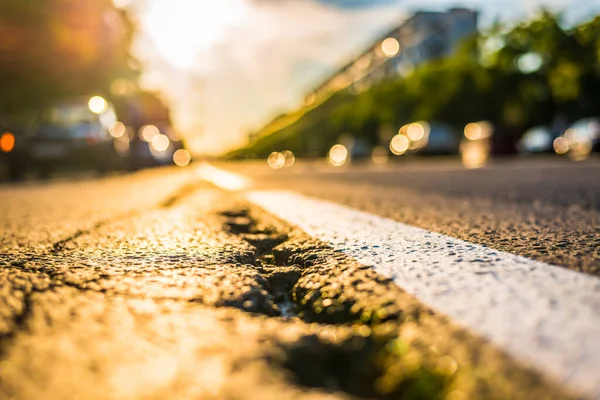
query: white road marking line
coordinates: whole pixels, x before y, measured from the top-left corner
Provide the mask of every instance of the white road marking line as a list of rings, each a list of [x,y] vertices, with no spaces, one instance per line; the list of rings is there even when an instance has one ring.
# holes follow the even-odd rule
[[[205,163],[202,163],[196,170],[197,176],[204,180],[213,184],[225,190],[236,191],[247,189],[251,186],[251,180],[241,175],[220,169]]]
[[[333,203],[285,191],[255,191],[247,194],[250,201],[364,264],[373,266],[380,274],[393,278],[398,285],[427,305],[489,340],[518,359],[529,364],[578,393],[600,399],[600,279],[515,255],[467,242]]]

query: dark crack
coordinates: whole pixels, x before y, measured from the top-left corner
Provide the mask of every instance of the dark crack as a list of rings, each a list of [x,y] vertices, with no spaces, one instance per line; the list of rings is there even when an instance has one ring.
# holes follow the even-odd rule
[[[488,348],[486,344],[454,326],[407,295],[388,279],[380,276],[369,266],[363,266],[261,211],[237,206],[220,213],[223,230],[247,243],[236,246],[226,243],[233,237],[225,235],[224,256],[208,265],[193,259],[159,257],[159,253],[136,252],[130,269],[119,269],[105,273],[92,262],[77,266],[48,266],[46,261],[69,249],[73,241],[91,231],[78,231],[72,236],[56,243],[51,250],[40,254],[27,254],[9,266],[25,273],[40,275],[44,290],[58,291],[61,286],[73,288],[80,292],[100,292],[107,298],[115,296],[163,301],[179,300],[211,307],[227,307],[250,313],[276,324],[299,324],[303,330],[299,340],[290,341],[282,337],[266,337],[262,356],[276,370],[284,370],[289,381],[302,386],[322,389],[328,392],[342,392],[360,398],[391,399],[434,399],[448,396],[461,379],[478,398],[516,398],[506,384],[507,379],[515,388],[542,388],[529,398],[548,398],[537,393],[547,394],[543,382],[538,375]],[[4,355],[16,334],[25,329],[32,312],[32,296],[41,289],[14,288],[23,294],[23,308],[14,317],[14,329],[0,338],[0,356]],[[160,207],[173,207],[189,191],[189,187],[161,203]],[[106,265],[119,262],[109,254],[100,251],[97,255]],[[501,382],[493,385],[487,367],[489,359],[492,371],[500,371],[495,378]],[[111,221],[106,220],[93,229],[99,228]]]
[[[441,397],[452,378],[443,372],[404,362],[402,349],[396,345],[398,326],[405,320],[419,319],[414,309],[404,314],[393,301],[375,312],[366,304],[359,304],[354,297],[354,287],[362,285],[385,285],[391,282],[375,275],[369,267],[347,265],[347,273],[357,272],[356,278],[349,281],[350,287],[340,286],[328,278],[346,261],[342,255],[332,259],[336,254],[328,247],[314,242],[301,241],[291,235],[287,229],[259,222],[262,218],[244,209],[223,212],[225,229],[239,236],[255,248],[251,265],[259,275],[256,280],[264,290],[254,296],[250,307],[241,307],[246,311],[257,312],[269,316],[291,317],[309,323],[316,322],[324,326],[347,326],[341,331],[339,341],[313,334],[303,337],[297,343],[281,343],[268,356],[269,361],[289,371],[294,382],[309,387],[343,392],[363,398],[396,399],[432,399]],[[243,301],[249,302],[245,293]]]
[[[386,399],[440,399],[450,395],[459,368],[474,368],[459,363],[452,355],[457,345],[471,348],[473,365],[481,365],[487,357],[505,362],[513,367],[504,367],[504,379],[527,388],[534,382],[543,389],[543,380],[536,372],[524,367],[514,368],[514,361],[495,350],[482,350],[487,344],[452,325],[397,287],[391,279],[378,275],[372,267],[359,264],[324,244],[290,228],[259,210],[237,209],[223,212],[225,230],[240,237],[254,247],[253,259],[248,266],[257,272],[256,282],[260,285],[270,302],[266,312],[257,310],[265,316],[290,317],[294,320],[315,325],[315,334],[305,335],[298,341],[277,343],[276,349],[268,350],[268,361],[288,371],[290,380],[297,384],[330,392],[342,392],[361,398]],[[489,377],[476,377],[478,373],[476,369],[462,376],[472,375],[477,387],[474,391],[482,398],[504,398],[501,394],[490,391]],[[417,339],[413,336],[416,330],[426,336]],[[453,338],[440,342],[437,338],[443,335]],[[444,351],[429,343],[440,344]]]

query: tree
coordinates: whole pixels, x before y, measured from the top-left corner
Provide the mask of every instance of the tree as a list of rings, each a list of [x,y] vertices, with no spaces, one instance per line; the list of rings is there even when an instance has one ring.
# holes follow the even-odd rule
[[[322,145],[317,154],[325,154],[329,146],[345,131],[374,145],[379,142],[378,133],[381,126],[398,127],[419,120],[435,121],[449,124],[460,130],[469,122],[489,120],[498,128],[494,136],[496,151],[514,152],[517,139],[527,128],[537,125],[551,125],[557,120],[566,119],[570,121],[585,117],[600,115],[600,16],[571,28],[564,28],[560,17],[542,9],[536,18],[511,26],[496,23],[489,31],[467,40],[455,54],[420,65],[411,74],[385,80],[360,93],[354,93],[349,90],[338,93],[322,104],[306,113],[292,124],[281,128],[271,136],[265,136],[258,144],[263,155],[276,149],[277,138],[287,138],[284,143],[299,146],[290,148],[295,152],[305,150],[299,143],[313,142]],[[474,57],[477,43],[480,51],[479,57]]]

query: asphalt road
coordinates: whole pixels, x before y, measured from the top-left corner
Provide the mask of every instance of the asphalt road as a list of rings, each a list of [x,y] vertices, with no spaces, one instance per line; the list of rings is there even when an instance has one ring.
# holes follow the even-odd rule
[[[411,161],[383,166],[361,165],[349,165],[337,168],[320,163],[303,164],[280,170],[272,170],[262,162],[249,162],[241,166],[221,165],[230,170],[240,172],[252,178],[254,189],[278,189],[290,187],[297,192],[339,203],[450,236],[591,274],[600,276],[600,160],[594,159],[580,163],[558,158],[500,160],[482,169],[466,170],[456,161],[443,159]]]
[[[216,398],[235,399],[434,398],[463,399],[472,398],[569,398],[577,395],[417,301],[386,278],[249,203],[243,193],[223,191],[199,179],[194,168],[150,170],[128,175],[1,185],[0,198],[0,399],[149,399]],[[381,167],[355,166],[336,168],[310,162],[276,172],[257,162],[220,165],[251,179],[251,189],[291,190],[341,203],[406,223],[591,274],[600,275],[599,237],[600,165],[594,161],[576,164],[554,160],[524,161],[469,172],[443,159],[425,165],[409,163]]]

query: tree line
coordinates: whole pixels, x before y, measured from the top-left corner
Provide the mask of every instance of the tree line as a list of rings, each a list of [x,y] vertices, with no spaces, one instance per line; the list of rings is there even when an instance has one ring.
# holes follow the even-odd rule
[[[322,156],[344,135],[350,135],[372,145],[381,143],[383,128],[397,129],[404,124],[420,120],[442,122],[450,125],[461,131],[468,122],[486,120],[493,123],[501,143],[500,152],[514,152],[516,142],[527,128],[538,125],[562,125],[580,118],[600,115],[600,15],[570,28],[564,26],[561,16],[542,10],[536,18],[511,26],[497,23],[488,30],[466,40],[452,56],[429,61],[408,74],[385,80],[359,93],[351,87],[335,94],[317,107],[306,110],[302,117],[273,133],[258,132],[254,136],[258,138],[247,147],[231,153],[232,157],[263,157],[276,150],[289,149],[300,155]]]

